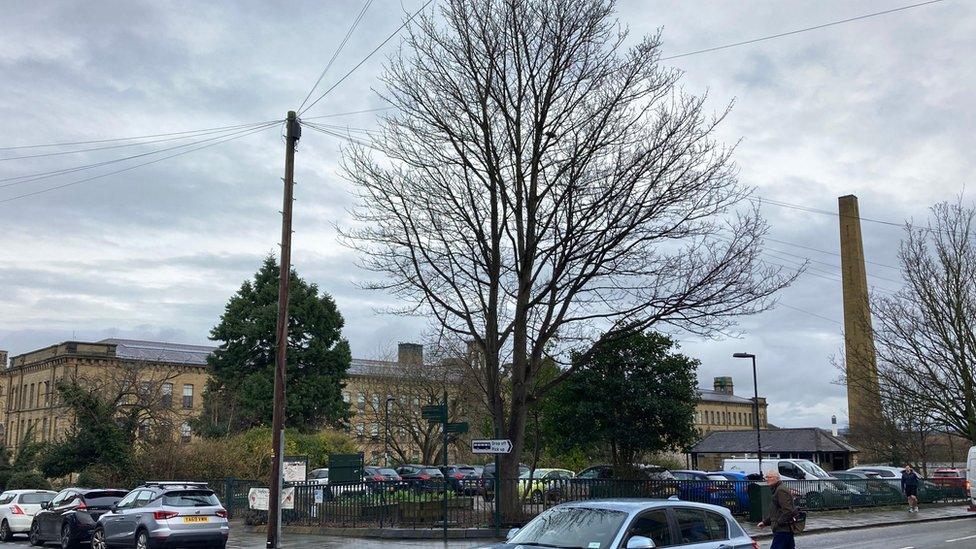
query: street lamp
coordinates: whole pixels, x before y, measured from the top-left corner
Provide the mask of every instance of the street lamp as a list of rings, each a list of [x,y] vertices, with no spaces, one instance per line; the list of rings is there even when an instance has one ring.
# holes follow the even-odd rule
[[[385,402],[385,426],[384,449],[384,467],[389,467],[389,454],[388,449],[390,436],[389,431],[389,412],[390,404],[395,401],[394,397],[388,396]]]
[[[758,451],[757,455],[760,474],[763,474],[762,465],[762,450],[760,426],[760,420],[758,398],[758,389],[756,363],[756,355],[748,353],[734,353],[733,358],[751,359],[752,364],[754,387],[754,413],[757,441],[757,447]]]

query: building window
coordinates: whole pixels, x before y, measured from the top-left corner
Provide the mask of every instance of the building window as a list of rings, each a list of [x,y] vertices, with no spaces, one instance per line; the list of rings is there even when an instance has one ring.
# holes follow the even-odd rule
[[[364,437],[365,431],[365,424],[361,423],[360,423],[355,426],[356,435],[359,439],[360,438]]]
[[[173,389],[173,384],[168,382],[164,382],[161,387],[161,402],[164,407],[172,407]]]
[[[376,394],[372,395],[372,402],[373,410],[379,410],[380,408],[380,395]]]
[[[183,408],[189,409],[193,407],[193,384],[183,384],[183,393],[182,402]]]
[[[48,420],[45,416],[42,421],[41,441],[45,441],[47,439],[48,433]]]
[[[50,402],[50,381],[45,381],[44,384],[44,404],[45,406],[49,406]]]
[[[374,422],[371,427],[370,434],[370,436],[374,439],[380,438],[379,437],[379,424]]]
[[[143,381],[139,383],[138,394],[141,399],[146,399],[150,395],[151,387],[151,383],[147,381]]]
[[[180,428],[180,440],[182,443],[186,443],[190,442],[192,434],[192,430],[189,423],[184,422]]]
[[[51,438],[56,441],[59,435],[59,424],[60,418],[56,416],[53,420]]]
[[[342,397],[343,401],[347,404],[351,403],[351,396],[349,392],[345,391],[342,392]]]
[[[143,419],[140,423],[138,427],[138,437],[140,440],[144,440],[148,439],[149,433],[149,422],[147,419]],[[182,431],[181,434],[182,437]]]
[[[357,407],[359,411],[364,411],[366,406],[366,396],[364,392],[359,392],[357,396]]]
[[[33,409],[36,405],[35,394],[35,383],[30,383],[28,406]]]

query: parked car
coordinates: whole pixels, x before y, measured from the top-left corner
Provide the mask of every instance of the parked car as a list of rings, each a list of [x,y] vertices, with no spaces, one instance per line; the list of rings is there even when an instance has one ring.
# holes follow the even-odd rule
[[[369,466],[363,468],[363,481],[369,491],[374,493],[380,491],[392,492],[406,486],[402,481],[401,477],[394,469]]]
[[[605,500],[566,503],[555,506],[540,514],[522,528],[511,530],[505,542],[485,546],[481,549],[511,549],[519,547],[576,548],[644,548],[684,546],[700,549],[758,549],[759,545],[750,538],[732,516],[728,509],[701,503],[659,500]]]
[[[677,495],[678,487],[674,477],[668,470],[658,466],[636,465],[632,468],[633,478],[618,478],[612,465],[602,464],[589,467],[577,474],[573,483],[584,488],[588,499],[626,497],[665,498]]]
[[[853,472],[862,472],[879,478],[887,482],[901,493],[901,474],[903,469],[891,466],[858,466],[847,470]],[[926,479],[919,484],[918,497],[919,502],[929,503],[945,499],[950,492],[943,486]]]
[[[860,471],[837,471],[833,472],[834,476],[850,485],[855,486],[870,497],[870,502],[872,505],[883,504],[892,504],[901,501],[902,495],[900,490],[895,488],[888,482],[879,478],[875,475]]]
[[[519,478],[519,497],[524,500],[527,496],[531,503],[536,504],[547,502],[566,500],[570,487],[568,481],[576,476],[572,471],[564,469],[551,469],[538,469],[521,474]]]
[[[14,534],[28,533],[35,514],[41,510],[41,505],[51,501],[57,493],[52,491],[42,490],[10,490],[0,493],[0,541],[5,542],[10,541]]]
[[[722,506],[731,509],[737,509],[738,501],[734,484],[721,475],[692,470],[672,470],[671,474],[677,479],[678,496],[681,500],[705,503]]]
[[[329,468],[318,468],[320,469],[315,469],[308,473],[307,480],[309,483],[321,485],[327,485],[329,477]]]
[[[931,480],[933,484],[940,486],[946,490],[951,497],[967,497],[968,490],[967,485],[966,471],[952,468],[940,468],[933,471]]]
[[[229,532],[227,513],[214,492],[204,483],[178,482],[148,482],[130,492],[107,512],[100,516],[91,537],[91,549],[106,549],[110,547],[132,547],[139,549],[173,548],[191,546],[200,546],[209,549],[225,549]]]
[[[733,483],[733,487],[736,494],[737,508],[737,512],[743,512],[749,509],[750,503],[748,489],[749,484],[763,482],[763,477],[758,474],[747,474],[742,472],[726,471],[716,471],[708,473],[712,475],[718,475],[728,480]]]
[[[424,492],[439,491],[443,489],[443,485],[445,481],[443,473],[436,466],[413,464],[406,464],[397,468],[396,471],[400,476],[405,486],[416,492]]]
[[[63,548],[70,549],[89,541],[98,519],[129,493],[125,490],[77,488],[71,487],[58,492],[51,501],[41,504],[41,510],[34,515],[29,532],[29,540],[32,545],[41,545],[47,542],[60,542]]]
[[[967,460],[967,488],[969,500],[969,511],[972,512],[976,511],[976,446],[972,446],[968,451]]]
[[[464,494],[479,493],[480,475],[474,466],[466,465],[449,465],[447,466],[441,466],[440,469],[449,485],[449,486],[455,493]]]
[[[483,498],[487,502],[494,500],[494,493],[495,489],[494,485],[495,471],[494,463],[490,463],[485,465],[482,471]],[[519,464],[518,477],[531,469],[528,466],[524,464]]]

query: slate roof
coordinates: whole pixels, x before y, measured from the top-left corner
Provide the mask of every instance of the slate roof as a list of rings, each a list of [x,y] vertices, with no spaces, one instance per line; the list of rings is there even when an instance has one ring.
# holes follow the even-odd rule
[[[211,346],[195,345],[124,339],[109,338],[97,342],[116,345],[116,357],[142,361],[203,365],[207,365],[207,357],[217,348]]]
[[[733,395],[711,389],[706,389],[700,388],[699,392],[702,400],[709,402],[720,402],[744,404],[752,404],[752,399]]]
[[[779,453],[798,452],[858,452],[857,448],[834,436],[826,430],[817,428],[787,428],[761,430],[762,446],[763,452]],[[752,429],[742,431],[716,431],[711,433],[692,448],[691,452],[699,454],[705,453],[730,454],[754,452],[756,447],[756,433]]]

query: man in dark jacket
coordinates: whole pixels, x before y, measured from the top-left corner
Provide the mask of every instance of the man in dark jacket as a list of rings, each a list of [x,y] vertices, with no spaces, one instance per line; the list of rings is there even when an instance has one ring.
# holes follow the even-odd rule
[[[772,490],[772,500],[763,520],[757,526],[761,528],[771,526],[773,534],[773,539],[770,549],[796,549],[792,527],[792,519],[796,510],[792,491],[782,483],[778,471],[766,471],[765,480]]]
[[[917,498],[920,479],[918,475],[910,465],[906,465],[902,472],[901,481],[902,490],[907,499],[910,513],[918,512],[918,500]]]

